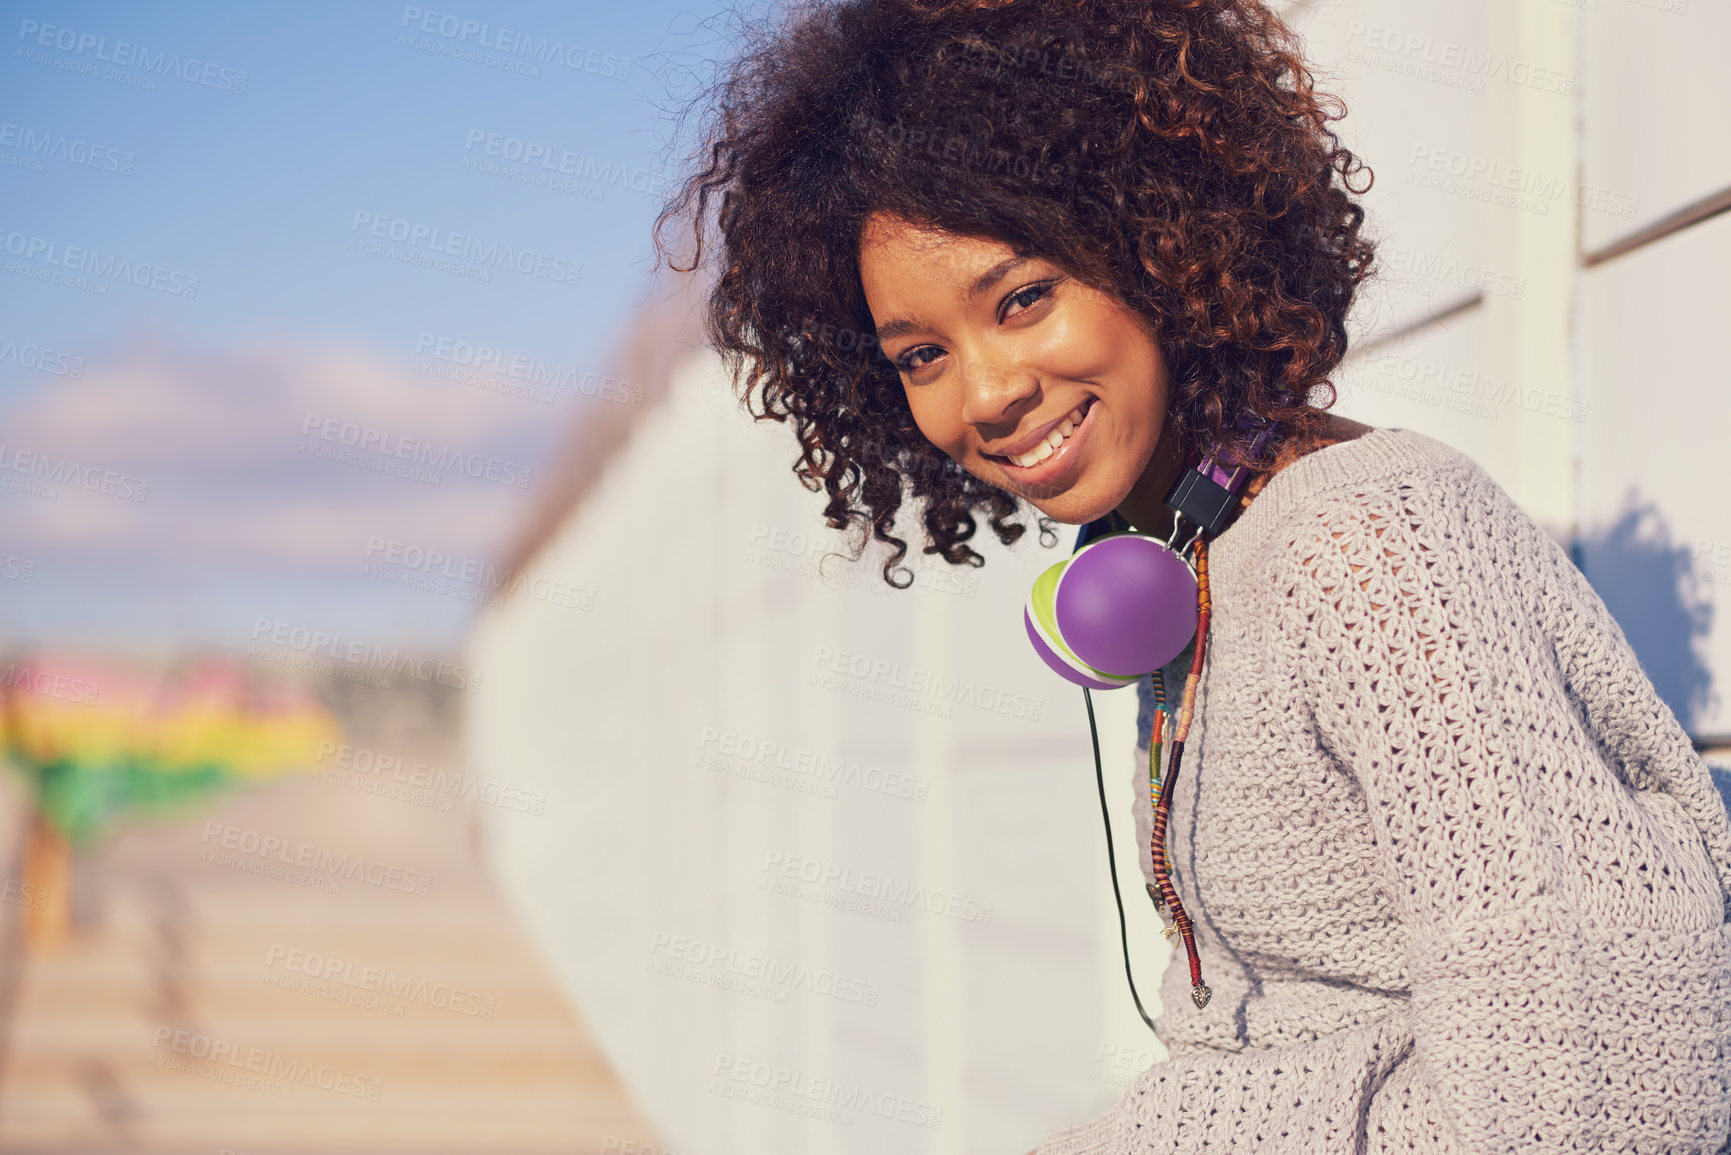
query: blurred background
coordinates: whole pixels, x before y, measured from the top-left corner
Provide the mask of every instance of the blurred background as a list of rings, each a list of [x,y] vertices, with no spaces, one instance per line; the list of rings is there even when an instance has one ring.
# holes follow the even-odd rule
[[[643,1],[632,5],[4,4],[0,66],[0,557],[0,1152],[1023,1153],[1050,1128],[1106,1107],[1161,1051],[1124,991],[1082,702],[1028,651],[1018,619],[1029,580],[1060,554],[1028,540],[977,570],[918,564],[912,590],[887,590],[875,551],[855,565],[790,472],[792,438],[740,414],[692,312],[702,288],[652,268],[649,226],[682,162],[680,108],[730,52],[735,24],[771,8]],[[1359,303],[1338,412],[1435,436],[1478,459],[1572,554],[1611,607],[1662,694],[1711,760],[1731,748],[1731,508],[1723,482],[1731,375],[1719,350],[1731,256],[1731,77],[1710,53],[1731,39],[1731,8],[1698,0],[1313,0],[1277,5],[1349,112],[1340,131],[1377,174],[1368,203],[1381,271]],[[1123,879],[1139,892],[1129,809],[1139,793],[1132,699],[1098,696]],[[1153,992],[1168,954],[1153,911],[1130,904],[1140,988]]]

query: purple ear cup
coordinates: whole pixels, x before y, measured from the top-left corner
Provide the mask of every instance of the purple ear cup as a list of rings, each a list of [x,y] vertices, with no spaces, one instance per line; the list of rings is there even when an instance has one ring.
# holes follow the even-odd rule
[[[1162,667],[1181,652],[1195,632],[1197,617],[1197,580],[1181,556],[1151,537],[1139,534],[1118,534],[1095,539],[1074,556],[1059,580],[1054,599],[1055,615],[1064,640],[1081,661],[1112,674],[1137,676]]]
[[[1163,667],[1180,653],[1195,633],[1197,581],[1185,560],[1157,540],[1136,532],[1102,535],[1042,575],[1030,597],[1025,620],[1031,640],[1049,666],[1069,680],[1090,688],[1107,689],[1128,684],[1147,672]]]

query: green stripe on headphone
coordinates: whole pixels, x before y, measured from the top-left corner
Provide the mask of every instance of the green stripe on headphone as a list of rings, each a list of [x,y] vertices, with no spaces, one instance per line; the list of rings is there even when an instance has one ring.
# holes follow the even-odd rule
[[[1064,641],[1056,623],[1055,598],[1059,582],[1070,562],[1074,560],[1073,556],[1053,564],[1035,580],[1028,599],[1028,607],[1032,621],[1043,639],[1057,655],[1078,671],[1101,681],[1122,685],[1127,685],[1138,680],[1135,676],[1118,675],[1101,670],[1086,663],[1076,656]]]

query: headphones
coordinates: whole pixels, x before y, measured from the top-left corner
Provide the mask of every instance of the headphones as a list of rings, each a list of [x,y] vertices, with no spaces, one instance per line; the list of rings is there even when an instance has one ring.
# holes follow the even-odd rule
[[[1184,650],[1196,632],[1198,583],[1195,569],[1183,556],[1197,541],[1218,535],[1235,516],[1233,499],[1249,475],[1246,466],[1223,466],[1217,444],[1178,479],[1163,502],[1175,514],[1172,533],[1166,540],[1133,530],[1115,510],[1083,527],[1071,557],[1053,564],[1036,579],[1024,609],[1025,628],[1037,653],[1058,674],[1086,689],[1113,689],[1135,683],[1144,675],[1162,668]],[[1267,436],[1266,429],[1252,445],[1258,449]],[[1189,537],[1183,546],[1173,546],[1188,529]]]
[[[1165,934],[1182,936],[1191,973],[1193,1002],[1200,1012],[1212,996],[1203,979],[1191,924],[1171,882],[1164,849],[1167,819],[1205,653],[1208,611],[1206,543],[1229,525],[1238,512],[1235,498],[1250,474],[1247,465],[1225,465],[1217,442],[1181,475],[1163,500],[1174,515],[1173,528],[1166,540],[1133,530],[1115,510],[1081,528],[1072,556],[1051,566],[1036,579],[1024,609],[1024,625],[1036,652],[1055,673],[1082,687],[1089,721],[1111,881],[1118,916],[1126,976],[1137,1011],[1151,1030],[1155,1025],[1140,1001],[1130,963],[1125,916],[1117,874],[1098,737],[1090,690],[1119,688],[1159,672],[1196,638],[1196,649],[1164,776],[1160,774],[1161,718],[1157,717],[1150,744],[1150,791],[1156,790],[1150,852],[1157,884],[1147,887],[1157,909],[1169,909],[1173,919]],[[1264,421],[1251,444],[1251,455],[1259,452],[1275,428]]]

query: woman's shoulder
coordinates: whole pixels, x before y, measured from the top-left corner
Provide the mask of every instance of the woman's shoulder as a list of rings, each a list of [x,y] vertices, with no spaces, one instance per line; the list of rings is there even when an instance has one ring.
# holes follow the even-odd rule
[[[1543,532],[1480,464],[1456,448],[1413,430],[1360,426],[1361,433],[1302,454],[1270,476],[1242,514],[1211,546],[1210,567],[1225,580],[1257,570],[1276,557],[1335,543],[1347,551],[1370,540],[1392,546],[1389,531],[1398,526],[1397,538],[1409,541],[1430,539],[1438,549],[1471,548],[1476,539],[1500,538],[1505,546],[1542,547]]]
[[[1315,511],[1334,506],[1361,506],[1379,503],[1394,497],[1462,495],[1484,491],[1508,498],[1481,465],[1451,445],[1406,428],[1356,426],[1354,436],[1329,443],[1303,454],[1271,476],[1257,500],[1270,498],[1263,513],[1291,518],[1294,513]]]

